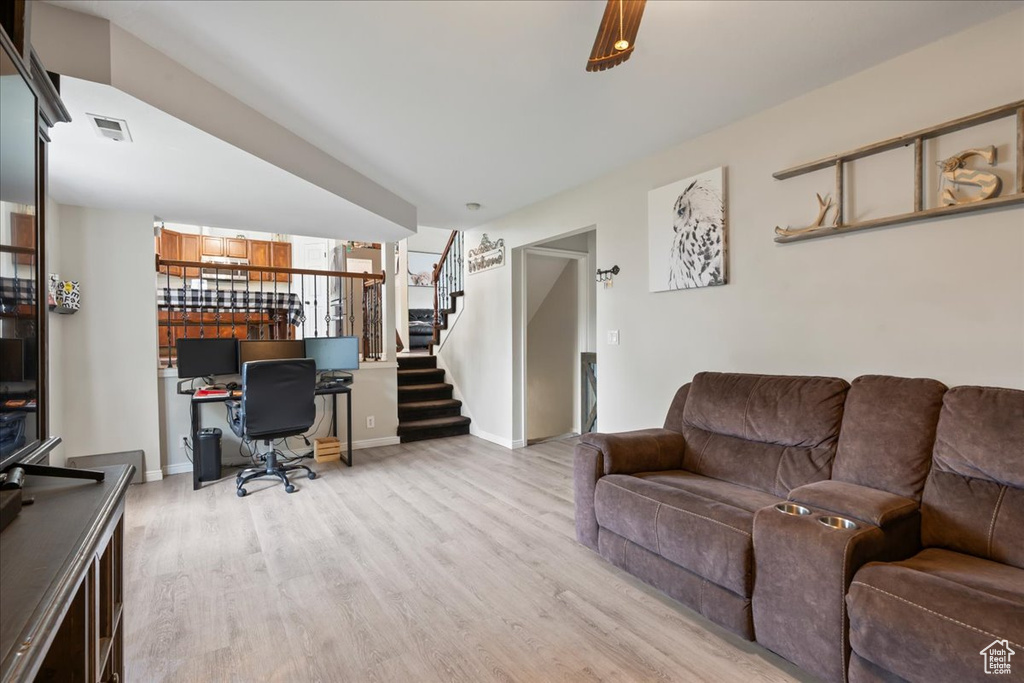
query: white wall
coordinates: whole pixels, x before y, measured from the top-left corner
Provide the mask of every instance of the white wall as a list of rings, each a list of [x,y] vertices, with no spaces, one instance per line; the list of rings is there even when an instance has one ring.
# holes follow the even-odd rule
[[[560,266],[557,278],[546,291],[531,294],[544,299],[536,304],[535,313],[529,319],[527,330],[527,439],[539,439],[563,435],[572,432],[574,423],[575,367],[578,363],[577,348],[578,341],[577,326],[577,261],[527,253],[527,268],[529,273],[535,270],[534,263],[553,262]],[[527,306],[532,310],[535,304],[528,294]]]
[[[64,437],[64,396],[66,389],[66,380],[61,362],[65,354],[65,326],[70,316],[53,313],[48,313],[47,324],[48,369],[47,374],[49,404],[47,408],[49,425],[49,435]],[[72,279],[63,276],[61,269],[62,242],[60,227],[60,206],[52,199],[48,197],[46,202],[45,221],[45,272],[61,275],[61,280]],[[64,451],[65,447],[63,443],[51,451],[50,462],[55,465],[63,465],[65,461]]]
[[[440,353],[473,417],[475,433],[510,446],[515,440],[517,378],[521,377],[512,320],[523,304],[512,275],[520,268],[514,248],[596,225],[598,267],[621,267],[612,288],[597,290],[597,320],[600,429],[607,432],[661,424],[674,391],[700,370],[833,375],[851,379],[865,372],[934,377],[950,385],[970,383],[1024,388],[1024,208],[991,211],[787,245],[773,243],[773,226],[806,224],[815,213],[814,192],[832,192],[833,171],[827,170],[782,182],[771,177],[777,170],[1024,98],[1024,9],[942,40],[678,146],[468,232],[467,251],[485,231],[492,239],[505,238],[511,265],[467,277],[464,316]],[[652,294],[647,291],[647,191],[719,166],[726,166],[730,258],[728,286]],[[854,165],[847,214],[858,219],[911,208],[913,161],[901,150]],[[1014,162],[1012,118],[928,146],[928,165],[948,152],[998,142],[1006,192]],[[984,46],[986,68],[983,75],[972,60],[948,59],[969,45]],[[621,346],[606,345],[606,330],[621,330]]]
[[[93,209],[60,205],[59,210],[59,240],[55,240],[60,257],[59,272],[64,279],[79,280],[82,294],[82,310],[57,322],[55,335],[59,348],[51,347],[51,374],[63,417],[64,453],[67,457],[137,449],[145,451],[145,472],[160,470],[157,380],[156,309],[154,283],[152,214]]]

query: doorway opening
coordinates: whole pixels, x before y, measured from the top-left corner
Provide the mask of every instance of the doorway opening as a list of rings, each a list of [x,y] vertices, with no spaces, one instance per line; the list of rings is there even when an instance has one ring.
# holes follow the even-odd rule
[[[519,261],[520,297],[521,409],[521,443],[530,444],[576,436],[595,427],[595,420],[587,417],[596,414],[595,384],[586,369],[593,367],[596,336],[595,306],[596,286],[592,271],[596,256],[596,232],[592,230],[523,248]]]

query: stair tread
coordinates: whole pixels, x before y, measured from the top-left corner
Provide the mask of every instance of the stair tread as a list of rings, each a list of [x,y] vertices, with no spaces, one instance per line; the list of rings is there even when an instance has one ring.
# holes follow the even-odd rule
[[[401,408],[414,410],[419,409],[446,408],[462,407],[462,402],[457,399],[435,399],[433,400],[415,401],[405,402],[401,404]]]
[[[423,384],[405,385],[397,387],[399,392],[425,392],[435,390],[442,390],[452,388],[452,385],[447,383],[431,383],[429,384]]]
[[[444,370],[439,368],[398,368],[398,375],[415,376],[433,375],[439,373],[444,373]]]
[[[421,429],[439,427],[467,425],[471,423],[471,418],[464,416],[459,416],[455,417],[447,417],[418,420],[399,421],[399,430],[410,429]]]

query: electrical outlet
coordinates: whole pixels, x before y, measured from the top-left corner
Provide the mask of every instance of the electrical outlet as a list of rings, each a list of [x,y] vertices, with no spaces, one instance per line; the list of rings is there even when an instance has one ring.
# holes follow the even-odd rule
[[[366,427],[369,429],[374,429],[375,427],[375,417],[373,416],[368,416],[366,419]]]
[[[189,444],[188,439],[188,437],[184,435],[183,434],[180,438],[180,448],[183,449],[187,449]]]
[[[609,330],[607,333],[607,343],[610,345],[619,345],[619,330]]]

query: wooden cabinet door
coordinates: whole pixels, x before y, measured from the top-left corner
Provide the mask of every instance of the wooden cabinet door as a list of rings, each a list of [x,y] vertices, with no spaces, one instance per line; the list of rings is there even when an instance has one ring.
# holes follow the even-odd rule
[[[292,268],[291,242],[271,242],[271,264],[273,267],[286,268]],[[276,276],[278,282],[290,282],[290,275],[287,273],[277,273]]]
[[[266,267],[271,265],[271,242],[259,240],[249,240],[249,265]],[[250,271],[250,280],[254,280],[258,281],[262,279],[269,281],[271,279],[267,273],[262,273],[258,271]]]
[[[16,247],[36,250],[36,231],[34,215],[19,213],[11,213],[11,245]],[[18,265],[35,265],[35,254],[22,254],[14,255],[14,262]]]
[[[223,257],[225,254],[225,247],[223,238],[211,236],[202,236],[202,256]]]
[[[180,234],[180,245],[181,260],[192,261],[201,261],[200,248],[200,236],[192,234]],[[187,267],[185,270],[185,277],[199,277],[201,273],[199,267]]]
[[[163,260],[182,260],[181,255],[181,234],[167,229],[162,229],[160,235],[160,255]],[[167,269],[170,275],[180,277],[183,269],[179,266],[172,266]],[[161,269],[161,275],[167,275],[165,269]]]
[[[225,255],[230,258],[238,258],[243,259],[248,257],[248,240],[240,238],[230,238],[224,238],[224,247]]]

